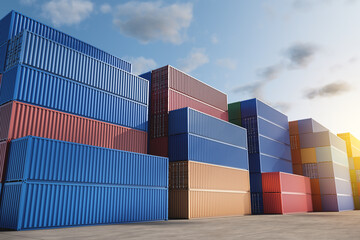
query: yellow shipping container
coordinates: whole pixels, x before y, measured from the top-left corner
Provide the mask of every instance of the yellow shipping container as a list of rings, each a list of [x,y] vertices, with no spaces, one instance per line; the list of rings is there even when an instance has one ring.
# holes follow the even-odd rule
[[[308,163],[317,163],[316,156],[316,149],[314,148],[305,148],[301,149],[301,156],[302,162],[303,164]]]

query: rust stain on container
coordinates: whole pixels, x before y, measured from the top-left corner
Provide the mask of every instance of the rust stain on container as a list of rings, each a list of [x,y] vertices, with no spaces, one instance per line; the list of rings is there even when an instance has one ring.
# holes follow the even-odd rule
[[[141,153],[147,153],[147,133],[145,132],[95,120],[32,105],[14,101],[1,106],[0,109],[0,140],[10,140],[23,137],[29,135],[66,141],[102,147]]]

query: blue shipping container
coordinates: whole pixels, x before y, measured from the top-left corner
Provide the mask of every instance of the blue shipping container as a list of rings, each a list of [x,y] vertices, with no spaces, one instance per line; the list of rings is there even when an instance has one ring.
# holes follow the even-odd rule
[[[191,134],[180,134],[178,135],[169,136],[169,161],[186,161],[188,160],[213,164],[218,165],[236,168],[244,169],[248,170],[248,154],[247,149],[213,140],[203,137]]]
[[[86,183],[109,184],[116,184],[134,186],[147,186],[168,187],[168,158],[154,156],[86,145],[43,138],[29,136],[20,139],[12,140],[10,146],[7,173],[5,181],[34,180]]]
[[[208,138],[225,143],[247,148],[247,140],[246,129],[222,120],[189,108],[184,108],[176,110],[169,112],[169,136],[179,134],[190,133]]]
[[[263,193],[261,192],[251,192],[251,210],[252,214],[263,214],[264,210],[263,209]]]
[[[292,161],[278,158],[262,154],[249,154],[249,171],[252,173],[276,172],[280,172],[291,173],[293,172],[292,167]]]
[[[115,185],[96,185],[88,184],[35,181],[28,182],[13,182],[4,184],[3,194],[0,213],[0,227],[10,229],[21,230],[39,228],[46,228],[89,225],[102,224],[111,224],[131,222],[166,220],[168,219],[168,188],[130,187]]]
[[[250,191],[253,192],[262,192],[262,174],[260,173],[250,173]]]
[[[246,100],[241,102],[241,118],[251,117],[256,116],[260,117],[280,126],[281,127],[288,130],[289,129],[288,122],[288,117],[282,113],[266,104],[259,100],[255,98],[255,99]]]
[[[5,70],[6,55],[7,49],[7,43],[5,43],[0,46],[0,74],[2,74]]]
[[[4,74],[0,90],[0,105],[9,101],[16,100],[77,115],[128,127],[144,131],[147,131],[148,115],[148,109],[147,105],[141,104],[98,89],[81,84],[37,69],[22,65],[17,66]]]
[[[31,32],[25,31],[12,39],[9,44],[6,61],[6,71],[20,63],[37,68],[90,86],[98,88],[143,104],[148,104],[149,86],[149,81],[108,64],[45,38]]]
[[[14,11],[12,11],[0,20],[0,44],[4,43],[20,33],[24,30],[28,30],[66,46],[76,50],[97,59],[122,69],[126,71],[131,72],[131,64],[121,59],[88,44],[66,34],[48,26]]]

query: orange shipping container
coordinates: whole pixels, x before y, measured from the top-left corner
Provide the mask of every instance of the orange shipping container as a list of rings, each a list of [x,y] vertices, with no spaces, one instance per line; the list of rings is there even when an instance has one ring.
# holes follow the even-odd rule
[[[293,172],[294,174],[303,175],[303,171],[302,164],[293,164]]]
[[[289,134],[292,135],[297,135],[299,134],[298,123],[297,121],[291,121],[293,122],[289,122]]]
[[[194,189],[205,189],[233,191],[243,191],[248,192],[250,191],[249,172],[246,170],[227,167],[191,161],[181,161],[177,162],[169,162],[169,189],[181,189],[185,190]]]
[[[304,148],[302,149],[301,150],[301,159],[303,164],[308,163],[317,163],[316,154],[316,149],[314,148]]]
[[[321,212],[322,210],[321,195],[312,195],[312,199],[313,211],[316,212]]]
[[[295,164],[302,164],[301,155],[301,150],[299,149],[292,149],[291,151],[291,155],[292,163]]]
[[[246,215],[251,213],[250,200],[250,192],[230,192],[232,191],[225,192],[207,190],[209,191],[185,190],[169,190],[169,218],[185,219],[213,217]]]
[[[310,179],[311,187],[311,192],[314,196],[315,193],[315,195],[319,195],[321,194],[320,192],[320,188],[319,179]]]

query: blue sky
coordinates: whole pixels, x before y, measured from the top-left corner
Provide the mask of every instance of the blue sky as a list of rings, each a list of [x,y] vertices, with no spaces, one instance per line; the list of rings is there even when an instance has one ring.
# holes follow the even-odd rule
[[[312,117],[330,129],[335,133],[349,131],[360,139],[360,110],[358,106],[360,102],[360,14],[360,0],[230,0],[160,1],[134,1],[58,0],[13,0],[2,2],[0,13],[3,16],[12,9],[16,10],[118,56],[132,62],[134,72],[139,73],[169,64],[181,69],[201,80],[228,94],[228,101],[232,102],[257,97],[276,107],[288,115],[290,120]]]

